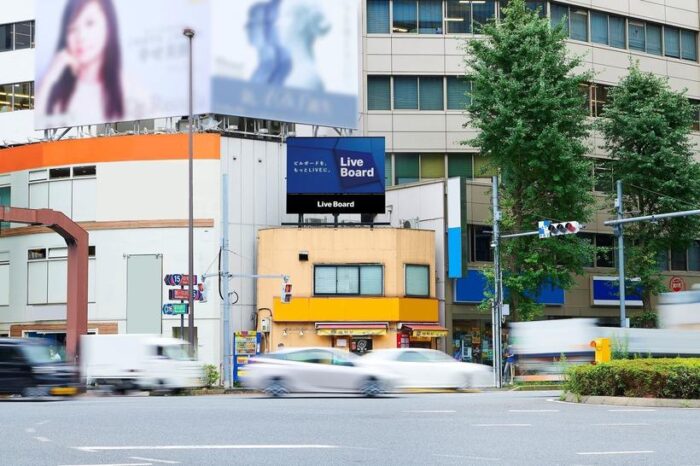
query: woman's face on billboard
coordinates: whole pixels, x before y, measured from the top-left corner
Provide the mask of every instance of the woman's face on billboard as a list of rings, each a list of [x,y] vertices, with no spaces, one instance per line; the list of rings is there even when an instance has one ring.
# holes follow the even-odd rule
[[[69,26],[67,36],[67,47],[68,51],[74,58],[78,65],[85,65],[101,59],[106,44],[108,33],[107,19],[104,12],[98,2],[92,1],[87,4],[78,14]]]

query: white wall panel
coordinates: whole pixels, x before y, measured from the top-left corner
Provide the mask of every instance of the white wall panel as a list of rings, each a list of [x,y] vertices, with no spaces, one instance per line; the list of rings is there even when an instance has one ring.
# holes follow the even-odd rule
[[[94,221],[96,218],[97,204],[96,206],[97,183],[97,179],[78,179],[73,180],[72,213],[72,219],[79,222],[84,221]]]
[[[6,306],[10,304],[10,264],[0,264],[0,306]]]
[[[54,260],[52,261],[48,261],[48,286],[47,299],[48,303],[66,303],[67,297],[67,260]]]
[[[72,180],[65,180],[63,181],[51,181],[48,183],[49,195],[49,208],[55,210],[62,212],[68,217],[72,216]]]
[[[395,112],[393,119],[393,127],[396,132],[432,132],[445,131],[445,116],[444,112],[427,112],[423,112],[407,113]]]
[[[392,69],[394,74],[408,74],[412,73],[433,74],[443,75],[444,71],[445,62],[444,55],[392,55]]]
[[[48,208],[49,204],[49,187],[47,182],[40,183],[33,183],[29,185],[29,208],[35,209],[44,208]]]
[[[27,264],[27,304],[43,304],[47,303],[48,282],[48,265],[47,261],[40,261],[38,262],[31,262]]]

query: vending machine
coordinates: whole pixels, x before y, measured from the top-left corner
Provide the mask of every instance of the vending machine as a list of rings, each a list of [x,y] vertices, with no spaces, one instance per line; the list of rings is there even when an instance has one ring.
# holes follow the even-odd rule
[[[252,331],[238,331],[234,332],[233,343],[233,362],[232,366],[233,374],[233,381],[238,382],[240,377],[245,371],[245,367],[248,363],[250,358],[260,353],[262,332]]]

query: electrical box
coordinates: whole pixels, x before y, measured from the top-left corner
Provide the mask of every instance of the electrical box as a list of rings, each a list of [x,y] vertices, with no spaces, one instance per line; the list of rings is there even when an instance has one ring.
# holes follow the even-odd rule
[[[261,319],[261,332],[268,333],[270,332],[270,327],[271,327],[269,318],[266,317]]]

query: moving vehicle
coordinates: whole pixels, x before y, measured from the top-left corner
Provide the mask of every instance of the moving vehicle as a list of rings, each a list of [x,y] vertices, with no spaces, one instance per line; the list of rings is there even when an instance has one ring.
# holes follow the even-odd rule
[[[88,387],[104,388],[121,394],[131,390],[148,390],[179,391],[184,389],[198,387],[203,384],[203,366],[189,356],[187,342],[177,339],[153,335],[129,334],[119,335],[82,335],[81,340],[81,370],[83,379]]]
[[[361,366],[366,367],[373,367],[398,376],[400,380],[399,387],[404,388],[453,388],[460,389],[489,386],[493,386],[493,373],[491,367],[484,365],[457,361],[441,351],[419,348],[377,349],[361,357]]]
[[[11,395],[21,395],[25,397],[64,396],[76,395],[79,391],[79,374],[76,367],[61,360],[52,343],[46,340],[34,338],[23,339],[5,338],[0,338],[0,394]]]
[[[325,392],[358,393],[371,397],[390,392],[393,388],[396,381],[395,377],[385,374],[378,369],[364,367],[359,365],[360,357],[348,352],[332,348],[290,348],[254,357],[246,368],[246,372],[242,377],[243,384],[250,388],[263,390],[266,394],[276,397],[295,392]]]

